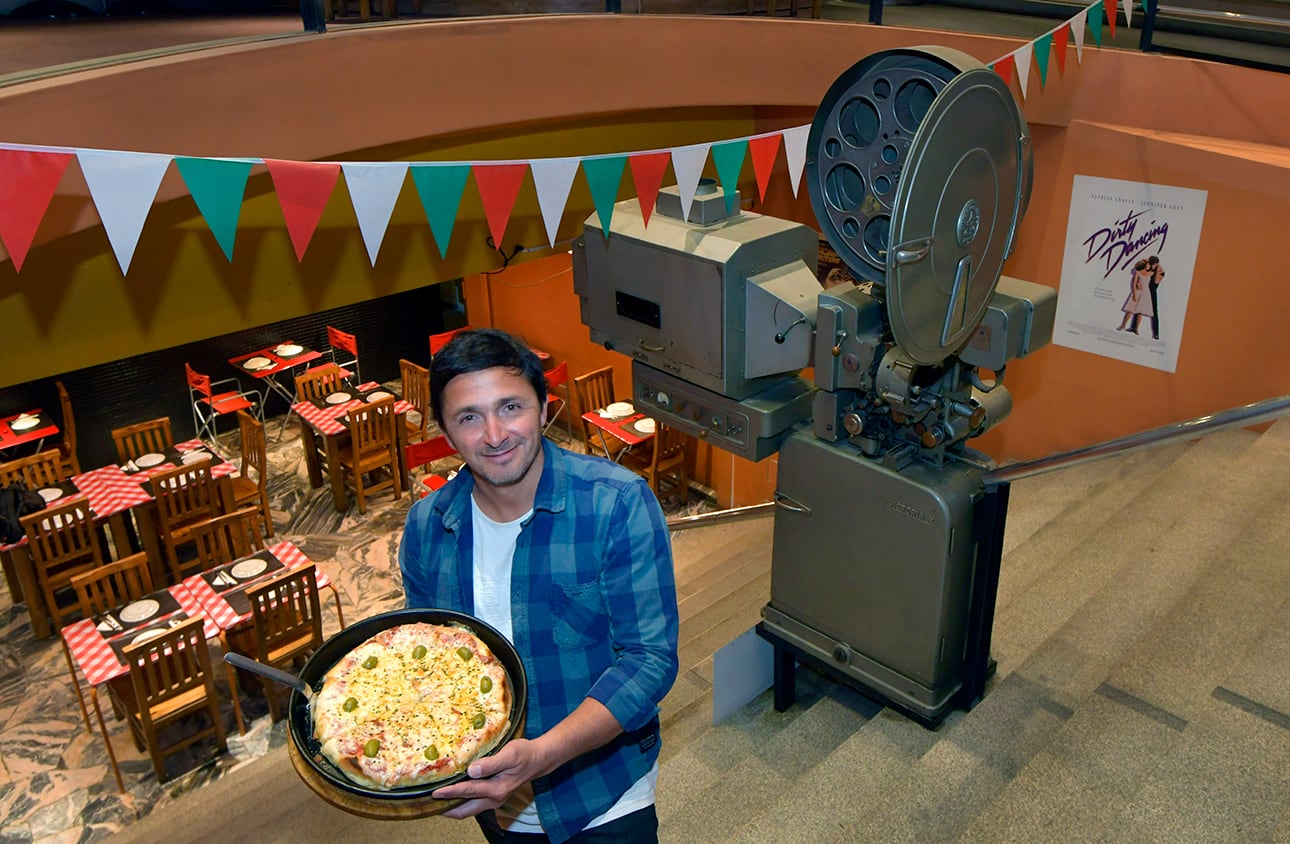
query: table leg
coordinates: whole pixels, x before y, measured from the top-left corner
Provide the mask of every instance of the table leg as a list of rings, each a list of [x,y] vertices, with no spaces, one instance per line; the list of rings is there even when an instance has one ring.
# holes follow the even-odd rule
[[[395,434],[397,453],[397,468],[402,490],[410,490],[409,475],[405,458],[405,450],[408,443],[408,435],[406,421],[406,413],[395,416]]]
[[[348,509],[348,501],[345,491],[343,473],[339,460],[339,453],[338,440],[340,435],[327,435],[323,437],[325,445],[325,456],[327,464],[327,474],[330,484],[335,507],[340,513]]]
[[[28,547],[24,545],[14,549],[12,558],[22,593],[25,598],[33,633],[36,638],[47,638],[51,631],[42,593],[35,575],[35,564]]]
[[[120,793],[125,793],[124,787],[115,754],[110,741],[100,706],[98,702],[97,687],[91,687],[91,699],[105,744],[111,765]]]
[[[74,664],[65,640],[60,635],[60,640],[65,658],[82,715],[88,733],[92,733],[92,727],[90,722]]]
[[[155,501],[133,507],[133,511],[141,544],[149,562],[154,584],[164,584],[169,582],[169,574],[161,544],[155,516],[156,506]]]
[[[236,675],[236,670],[232,664],[224,662],[230,689],[230,695],[232,699],[237,727],[240,735],[246,735],[246,730],[240,705],[240,697],[239,686]],[[231,653],[225,630],[220,630],[219,639],[223,654]]]
[[[318,458],[318,436],[314,431],[311,426],[302,420],[300,424],[301,437],[310,487],[314,489],[321,487],[323,483],[321,467]]]

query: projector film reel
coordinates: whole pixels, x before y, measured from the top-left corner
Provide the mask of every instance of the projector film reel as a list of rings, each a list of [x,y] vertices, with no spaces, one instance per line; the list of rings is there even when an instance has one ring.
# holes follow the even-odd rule
[[[1029,132],[1010,90],[996,74],[966,54],[946,48],[922,47],[885,51],[867,57],[842,74],[826,94],[809,131],[806,167],[808,188],[815,214],[827,240],[857,276],[885,285],[887,314],[894,341],[910,360],[921,365],[936,365],[963,347],[984,315],[1028,202],[1033,172]]]

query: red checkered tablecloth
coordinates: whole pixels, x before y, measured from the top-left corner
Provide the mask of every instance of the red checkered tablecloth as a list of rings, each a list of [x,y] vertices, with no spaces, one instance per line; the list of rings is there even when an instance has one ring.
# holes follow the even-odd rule
[[[128,667],[120,661],[111,645],[112,637],[106,637],[95,625],[93,619],[83,619],[61,629],[61,634],[75,663],[91,686],[96,686],[114,678],[128,673]],[[166,590],[177,600],[182,611],[190,618],[206,615],[202,605],[183,584],[176,584]],[[207,639],[218,638],[220,628],[207,615],[202,629]],[[119,636],[129,636],[132,631],[127,631]]]
[[[346,402],[320,407],[309,401],[301,401],[292,405],[292,410],[319,432],[326,435],[337,435],[345,432],[347,427],[343,419],[351,409],[362,406],[366,403],[361,399],[353,399]],[[393,409],[396,414],[405,414],[414,409],[410,403],[400,398],[395,401]],[[368,382],[355,388],[361,392],[369,391],[380,387],[376,382]]]
[[[221,628],[226,630],[250,619],[250,613],[241,614],[198,573],[185,579],[182,583],[203,608],[208,618]],[[288,568],[296,568],[310,563],[309,558],[289,540],[266,548]],[[318,569],[315,574],[319,588],[324,588],[330,585],[330,580],[322,570]],[[262,578],[247,581],[237,587],[239,591],[248,586],[265,579],[269,579],[281,573],[280,568]]]
[[[152,498],[142,485],[140,475],[128,475],[118,466],[110,465],[74,476],[72,480],[78,489],[88,497],[91,508],[97,518],[103,519],[125,511],[133,507],[150,502]]]

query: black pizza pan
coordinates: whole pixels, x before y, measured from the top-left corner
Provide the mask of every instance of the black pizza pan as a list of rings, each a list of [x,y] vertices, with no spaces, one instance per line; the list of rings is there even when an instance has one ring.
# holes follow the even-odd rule
[[[512,694],[511,709],[506,730],[487,755],[491,754],[522,733],[527,705],[527,677],[522,663],[513,645],[495,628],[470,615],[450,610],[425,608],[399,610],[378,614],[354,623],[326,640],[322,646],[310,656],[298,677],[316,693],[320,690],[325,674],[347,654],[376,634],[395,626],[414,623],[459,626],[475,634],[496,656],[506,671]],[[313,721],[309,699],[299,690],[291,689],[289,703],[289,728],[290,740],[299,757],[316,777],[301,777],[317,791],[319,784],[376,804],[403,801],[425,801],[434,790],[468,778],[464,771],[446,779],[429,784],[384,790],[363,786],[350,779],[322,755],[319,742],[314,737]]]

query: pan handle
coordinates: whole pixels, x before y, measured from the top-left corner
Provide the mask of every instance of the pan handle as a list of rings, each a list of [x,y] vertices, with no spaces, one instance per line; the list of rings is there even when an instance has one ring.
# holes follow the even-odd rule
[[[297,676],[236,653],[229,652],[224,654],[224,661],[236,667],[244,669],[299,691],[307,700],[312,698],[313,690],[307,683]]]

